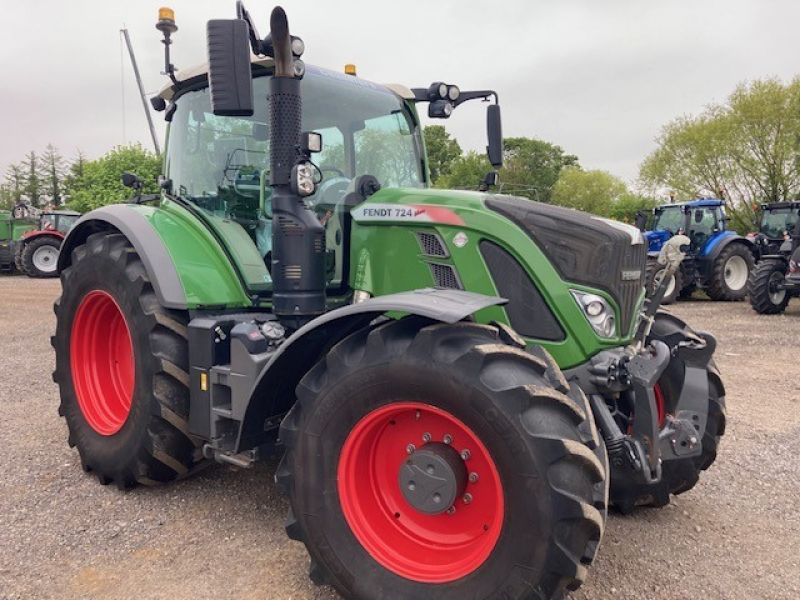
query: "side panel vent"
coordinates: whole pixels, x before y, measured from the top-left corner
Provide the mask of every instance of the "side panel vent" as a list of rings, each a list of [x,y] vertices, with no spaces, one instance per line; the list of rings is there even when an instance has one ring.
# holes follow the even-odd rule
[[[450,256],[444,244],[439,235],[434,233],[418,232],[417,236],[423,255],[446,258]]]
[[[480,243],[480,250],[500,296],[510,300],[505,307],[511,327],[521,335],[526,337],[550,341],[560,341],[565,339],[565,334],[558,321],[541,295],[538,289],[520,263],[504,249],[494,243],[485,240]]]
[[[431,263],[430,267],[435,285],[438,288],[457,289],[462,291],[463,287],[453,266],[448,265]]]

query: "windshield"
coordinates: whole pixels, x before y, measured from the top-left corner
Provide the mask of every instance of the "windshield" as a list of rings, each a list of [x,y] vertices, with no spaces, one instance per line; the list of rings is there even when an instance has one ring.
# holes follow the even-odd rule
[[[678,231],[683,229],[685,225],[685,217],[681,207],[674,207],[657,209],[654,224],[654,230],[668,231],[672,234],[678,233]]]
[[[344,265],[347,259],[344,197],[356,176],[374,175],[383,187],[424,187],[426,183],[420,128],[416,116],[402,99],[384,87],[358,78],[309,66],[302,82],[303,106],[303,130],[321,133],[323,140],[323,151],[311,156],[319,170],[320,182],[314,195],[305,199],[325,227],[328,280],[329,287],[344,285]],[[246,230],[269,269],[271,258],[271,212],[268,164],[270,139],[268,109],[269,75],[253,79],[255,111],[252,117],[218,117],[212,113],[208,87],[184,93],[176,101],[176,111],[170,126],[166,159],[166,175],[171,180],[173,192],[210,214],[235,221]]]
[[[790,209],[781,209],[765,210],[762,216],[761,233],[771,238],[780,239],[784,237],[785,232],[791,232],[795,226],[798,220],[798,209]]]
[[[60,232],[64,233],[68,233],[71,228],[79,218],[79,215],[60,215],[58,221],[57,228]]]
[[[323,151],[311,157],[320,170],[323,181],[310,203],[336,204],[350,180],[365,173],[375,176],[383,187],[423,187],[424,183],[420,136],[416,121],[402,100],[381,86],[349,76],[310,67],[302,83],[304,130],[320,132],[323,138]],[[269,125],[267,100],[269,76],[254,78],[255,114],[251,117],[219,117],[211,113],[209,88],[184,93],[177,101],[177,109],[170,127],[166,169],[175,193],[205,209],[236,217],[256,217],[259,201],[263,202],[265,213],[269,213],[268,197],[261,199],[261,180],[268,181]]]

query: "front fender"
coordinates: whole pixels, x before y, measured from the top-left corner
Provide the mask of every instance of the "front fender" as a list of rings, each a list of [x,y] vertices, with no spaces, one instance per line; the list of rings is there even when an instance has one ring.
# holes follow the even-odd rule
[[[348,305],[321,315],[298,330],[286,340],[266,365],[254,385],[246,411],[237,446],[237,452],[263,444],[265,419],[285,414],[294,403],[295,388],[303,376],[340,340],[387,313],[401,313],[405,315],[414,315],[434,321],[453,323],[463,320],[481,309],[507,303],[505,299],[465,291],[445,289],[422,289],[377,297],[360,303]]]
[[[250,307],[252,302],[241,283],[235,269],[217,241],[198,220],[186,211],[172,204],[170,208],[143,205],[119,204],[100,208],[87,213],[77,221],[63,242],[58,263],[59,272],[71,264],[73,249],[84,243],[91,234],[99,231],[116,230],[127,238],[141,259],[161,305],[174,309]]]

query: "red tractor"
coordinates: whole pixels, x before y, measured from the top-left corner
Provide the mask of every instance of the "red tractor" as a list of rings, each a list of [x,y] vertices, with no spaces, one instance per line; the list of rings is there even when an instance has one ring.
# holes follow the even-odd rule
[[[57,276],[57,262],[61,244],[67,233],[79,218],[81,213],[66,211],[52,211],[41,214],[37,228],[22,235],[15,248],[15,262],[17,269],[31,277],[43,278]]]

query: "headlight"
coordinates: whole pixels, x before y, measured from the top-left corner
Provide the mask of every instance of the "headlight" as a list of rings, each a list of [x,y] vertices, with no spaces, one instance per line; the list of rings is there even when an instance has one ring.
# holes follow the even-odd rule
[[[606,300],[598,295],[572,290],[572,294],[588,321],[597,334],[605,338],[611,338],[616,336],[616,326],[614,312]]]
[[[447,98],[448,96],[449,100],[453,101],[457,100],[460,95],[460,90],[457,86],[453,85],[451,85],[448,89]]]
[[[303,41],[301,38],[292,36],[291,43],[291,49],[294,56],[298,57],[302,56],[305,50],[305,46]]]
[[[438,87],[438,94],[441,99],[446,99],[448,94],[448,87],[445,83],[440,83]]]

